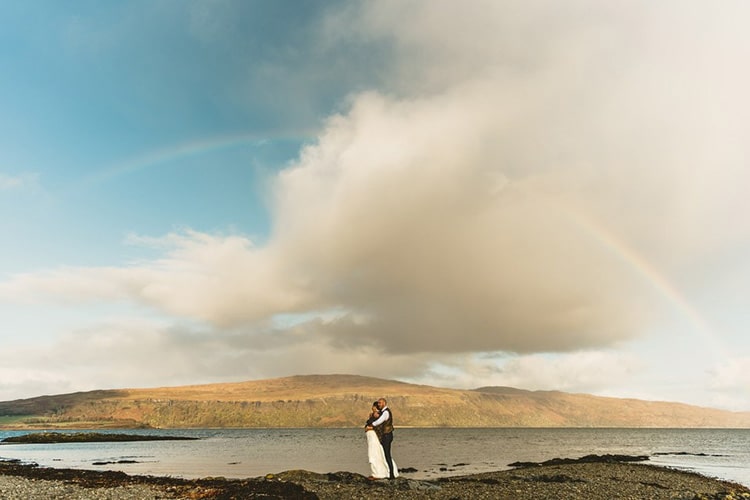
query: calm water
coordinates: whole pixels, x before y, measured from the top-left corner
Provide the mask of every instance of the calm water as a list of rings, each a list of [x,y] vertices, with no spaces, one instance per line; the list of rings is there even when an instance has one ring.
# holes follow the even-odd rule
[[[750,429],[735,430],[717,429],[524,429],[395,429],[393,455],[400,468],[409,467],[419,470],[406,477],[424,479],[506,469],[508,464],[517,461],[542,461],[557,457],[577,458],[589,454],[651,455],[650,463],[690,470],[750,486]],[[239,430],[167,430],[111,431],[120,432],[198,437],[198,441],[152,441],[148,442],[15,445],[0,445],[0,458],[14,458],[54,467],[120,470],[133,474],[165,475],[188,478],[219,476],[231,478],[254,477],[286,470],[303,469],[318,472],[349,471],[369,475],[364,434],[360,429],[243,429]],[[93,465],[92,462],[117,462],[121,460],[137,462]],[[0,439],[23,432],[0,432]]]

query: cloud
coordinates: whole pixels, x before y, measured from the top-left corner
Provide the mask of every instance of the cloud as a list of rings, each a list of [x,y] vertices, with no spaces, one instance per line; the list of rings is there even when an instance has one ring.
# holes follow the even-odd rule
[[[556,390],[595,393],[602,393],[622,385],[623,381],[632,379],[634,374],[643,368],[643,364],[634,355],[613,351],[591,350],[559,354],[536,354],[513,356],[502,353],[492,353],[470,356],[445,357],[438,363],[433,364],[431,370],[414,379],[425,383],[439,385],[472,389],[485,386],[497,386],[520,387],[529,390]]]
[[[15,177],[11,177],[0,173],[0,190],[5,190],[15,188],[22,184],[22,179]]]
[[[367,43],[389,48],[392,56],[382,69],[384,89],[352,93],[341,112],[327,119],[316,139],[275,180],[272,201],[272,233],[261,247],[241,235],[209,235],[191,231],[166,237],[163,257],[120,267],[64,269],[18,276],[0,284],[2,298],[35,300],[41,295],[72,300],[128,300],[182,319],[197,320],[226,343],[230,337],[241,345],[238,352],[275,352],[302,370],[321,365],[308,362],[309,353],[338,365],[338,372],[375,358],[402,361],[410,354],[424,370],[431,360],[467,353],[500,351],[530,354],[506,365],[502,380],[535,380],[540,387],[568,372],[571,386],[596,386],[596,381],[571,369],[580,360],[594,373],[613,359],[596,353],[638,336],[659,320],[666,302],[650,281],[699,285],[721,265],[745,264],[750,239],[749,200],[742,189],[750,183],[747,143],[740,135],[750,116],[746,91],[750,78],[744,62],[750,41],[739,21],[747,4],[730,2],[721,10],[691,2],[670,8],[650,2],[604,3],[452,2],[362,2],[327,18],[328,43],[367,38]],[[534,353],[573,352],[555,363]],[[627,371],[630,361],[617,359],[612,377]],[[280,365],[254,358],[266,375]],[[212,368],[238,365],[223,357]],[[286,314],[299,318],[290,325],[277,320]],[[405,364],[393,363],[393,372],[406,373]],[[648,272],[635,268],[633,262],[648,262]]]
[[[160,239],[142,238],[142,242],[167,248],[165,255],[157,260],[118,267],[85,268],[69,267],[56,270],[15,275],[11,280],[0,284],[0,297],[10,301],[27,301],[48,300],[72,303],[129,300],[176,316],[208,321],[221,326],[228,326],[266,319],[276,313],[293,311],[302,300],[304,291],[286,283],[286,276],[279,274],[273,257],[265,249],[255,249],[249,240],[240,236],[215,236],[189,231],[184,234],[172,234]],[[130,242],[138,240],[130,236]]]
[[[632,278],[588,236],[575,235],[575,225],[526,180],[509,181],[481,162],[481,147],[473,158],[466,143],[475,139],[434,129],[450,126],[450,120],[435,124],[431,103],[393,105],[377,96],[364,96],[348,116],[335,119],[318,144],[306,150],[297,166],[281,174],[277,184],[276,231],[267,246],[259,248],[240,236],[219,237],[191,232],[166,238],[173,246],[162,259],[121,268],[73,268],[18,276],[0,286],[0,295],[15,300],[38,298],[42,294],[67,300],[131,300],[176,316],[202,320],[222,328],[259,324],[281,314],[339,311],[332,319],[307,322],[305,333],[349,351],[369,345],[392,353],[562,350],[606,344],[625,337],[645,306]],[[430,143],[434,136],[447,137],[438,148]],[[619,286],[605,295],[599,291],[613,282]],[[428,117],[418,116],[426,108]]]
[[[213,329],[185,322],[173,324],[160,319],[134,318],[127,314],[98,320],[85,327],[65,332],[41,347],[10,345],[0,354],[1,401],[30,395],[110,388],[166,386],[287,376],[291,365],[297,373],[350,373],[406,380],[411,382],[470,389],[490,385],[518,386],[533,390],[575,390],[599,391],[627,378],[639,364],[631,357],[611,352],[588,352],[552,355],[508,356],[398,353],[386,356],[375,346],[361,346],[354,349],[338,349],[309,334],[304,326],[296,326],[282,331],[266,328]]]
[[[16,175],[11,175],[0,173],[0,191],[5,191],[14,190],[36,185],[38,178],[38,174],[32,173],[28,173]]]
[[[528,174],[573,169],[563,191],[574,185],[585,190],[583,202],[616,230],[639,244],[662,265],[686,265],[680,260],[674,263],[674,247],[690,246],[707,253],[737,238],[748,238],[747,226],[738,233],[714,222],[732,218],[738,207],[748,206],[739,186],[749,178],[744,166],[748,151],[739,134],[750,115],[750,105],[741,96],[750,81],[750,72],[741,62],[750,46],[750,38],[737,22],[749,11],[744,2],[730,2],[718,10],[699,2],[670,3],[632,2],[621,4],[589,2],[473,2],[469,5],[446,2],[415,2],[370,3],[349,12],[349,31],[388,41],[394,46],[392,67],[397,93],[412,96],[431,95],[478,80],[488,84],[484,94],[485,112],[496,116],[494,141],[505,172]],[[619,193],[610,192],[620,184]],[[709,233],[694,230],[699,226]]]
[[[710,372],[709,386],[712,396],[711,403],[717,406],[740,411],[747,409],[750,404],[750,363],[750,356],[735,356],[723,360],[721,364],[714,367]]]
[[[714,62],[710,48],[731,50],[735,35],[725,35],[708,48],[686,37],[699,27],[685,15],[666,27],[656,23],[664,13],[639,4],[623,14],[618,7],[594,7],[588,18],[601,20],[601,25],[576,18],[584,7],[548,17],[534,8],[494,6],[486,12],[445,2],[438,5],[413,3],[397,16],[386,4],[378,4],[377,15],[359,17],[371,34],[394,41],[397,55],[394,72],[405,71],[398,61],[419,60],[416,76],[465,54],[473,54],[453,74],[436,76],[421,96],[395,97],[372,91],[352,96],[348,110],[330,118],[318,137],[275,182],[272,234],[268,244],[259,248],[240,236],[219,237],[192,233],[176,238],[174,248],[161,260],[121,269],[78,269],[17,278],[16,285],[51,291],[53,286],[71,290],[67,297],[85,295],[129,298],[174,314],[228,327],[268,320],[277,314],[343,310],[336,321],[321,322],[308,331],[350,348],[371,344],[389,352],[562,351],[607,346],[637,334],[659,306],[647,285],[621,258],[623,252],[639,254],[665,274],[678,276],[708,253],[750,233],[750,225],[732,215],[748,203],[738,186],[748,185],[750,174],[742,167],[746,146],[725,137],[748,110],[710,91],[738,91],[745,86],[724,83],[736,50]],[[439,28],[449,21],[479,30],[444,31]],[[617,235],[620,249],[603,243],[602,232]],[[699,65],[686,59],[689,51],[697,51]],[[413,52],[429,49],[427,57],[416,59]],[[736,219],[726,228],[711,221]],[[397,29],[413,21],[414,31]]]
[[[0,354],[0,400],[9,400],[36,395],[111,388],[170,386],[287,376],[291,365],[297,373],[355,373],[382,377],[384,369],[393,377],[408,377],[423,372],[428,361],[428,356],[396,355],[385,359],[376,348],[364,348],[346,351],[333,349],[316,339],[305,337],[301,332],[292,330],[280,332],[262,328],[228,330],[214,329],[184,321],[170,324],[162,319],[134,318],[130,316],[111,316],[91,323],[85,327],[58,333],[56,338],[40,346],[8,345]]]

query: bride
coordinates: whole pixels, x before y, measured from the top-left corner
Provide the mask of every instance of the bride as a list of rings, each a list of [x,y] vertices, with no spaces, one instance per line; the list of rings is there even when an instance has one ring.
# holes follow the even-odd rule
[[[386,460],[384,451],[382,447],[378,433],[379,429],[373,429],[370,424],[375,421],[380,416],[380,412],[376,402],[373,404],[371,413],[366,424],[366,433],[368,452],[368,458],[371,471],[371,476],[367,479],[384,479],[389,477],[389,469]],[[393,468],[395,477],[398,477],[398,470],[396,466],[395,460],[392,459]]]

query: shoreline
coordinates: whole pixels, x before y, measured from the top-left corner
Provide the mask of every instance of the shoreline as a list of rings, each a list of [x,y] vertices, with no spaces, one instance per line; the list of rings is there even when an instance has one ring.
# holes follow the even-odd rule
[[[161,498],[221,500],[235,498],[285,499],[289,498],[329,500],[342,498],[361,499],[382,495],[403,499],[497,499],[534,500],[544,498],[571,499],[619,498],[684,499],[750,499],[750,487],[694,473],[643,463],[623,457],[589,455],[586,459],[557,459],[540,464],[527,464],[513,469],[428,480],[418,480],[402,477],[392,481],[371,481],[359,474],[342,471],[323,474],[300,470],[292,470],[254,478],[238,479],[213,478],[183,479],[175,477],[130,475],[123,472],[48,468],[13,460],[0,462],[0,498],[32,500],[49,498],[88,499],[126,499],[133,500]]]

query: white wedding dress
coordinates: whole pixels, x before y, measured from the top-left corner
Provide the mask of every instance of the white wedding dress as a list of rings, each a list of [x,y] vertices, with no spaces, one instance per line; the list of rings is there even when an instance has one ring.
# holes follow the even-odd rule
[[[384,451],[375,431],[369,429],[366,433],[368,452],[368,458],[371,470],[372,476],[379,479],[388,478],[389,476],[389,469],[385,457]],[[398,472],[395,460],[392,460],[394,471],[394,476],[398,477]]]

